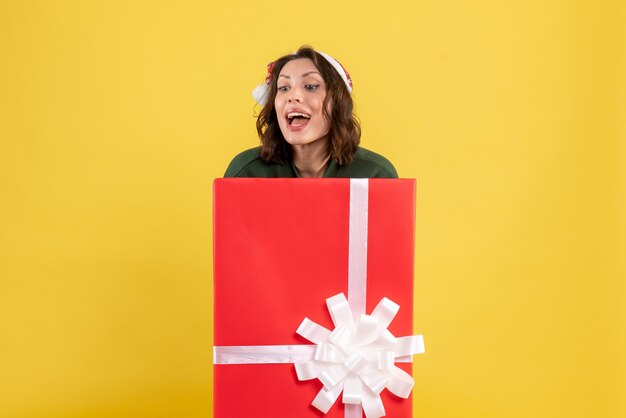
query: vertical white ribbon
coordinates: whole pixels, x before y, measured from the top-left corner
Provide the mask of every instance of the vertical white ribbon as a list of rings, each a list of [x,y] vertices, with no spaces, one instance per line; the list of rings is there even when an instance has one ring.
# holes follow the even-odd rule
[[[348,277],[348,301],[354,318],[358,318],[366,312],[367,268],[368,213],[369,209],[369,201],[368,197],[369,179],[350,179],[350,205],[349,228],[349,254]],[[345,410],[344,418],[362,418],[362,404],[344,404]]]
[[[368,186],[369,184],[368,179],[350,179],[350,205],[349,228],[349,254],[348,277],[348,302],[352,311],[354,319],[366,313],[367,262],[368,217]]]
[[[362,408],[361,404],[344,404],[344,418],[362,418]]]

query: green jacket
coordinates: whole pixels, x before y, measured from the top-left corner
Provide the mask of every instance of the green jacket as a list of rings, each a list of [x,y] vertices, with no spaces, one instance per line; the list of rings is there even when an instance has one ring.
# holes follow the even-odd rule
[[[398,178],[398,174],[392,164],[382,156],[366,149],[359,147],[356,152],[351,163],[344,165],[339,165],[332,159],[324,174],[323,178]],[[260,158],[260,146],[245,151],[237,155],[229,165],[224,176],[225,177],[295,178],[300,176],[292,162],[283,164],[267,163]]]

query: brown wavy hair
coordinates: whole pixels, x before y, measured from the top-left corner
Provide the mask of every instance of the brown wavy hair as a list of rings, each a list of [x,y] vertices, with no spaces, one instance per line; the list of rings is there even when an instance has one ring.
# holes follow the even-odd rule
[[[274,103],[277,92],[277,80],[281,70],[289,61],[305,58],[311,59],[314,64],[319,71],[326,85],[327,94],[324,100],[323,115],[330,121],[330,127],[328,135],[330,157],[336,161],[340,166],[351,162],[360,141],[361,131],[360,125],[353,112],[353,101],[350,93],[342,78],[337,71],[324,57],[308,46],[301,46],[296,53],[283,56],[275,61],[270,77],[270,84],[267,96],[267,102],[258,115],[256,124],[257,131],[262,144],[260,155],[264,161],[282,164],[292,159],[292,151],[290,145],[284,138],[280,129]],[[327,113],[331,106],[331,115]]]

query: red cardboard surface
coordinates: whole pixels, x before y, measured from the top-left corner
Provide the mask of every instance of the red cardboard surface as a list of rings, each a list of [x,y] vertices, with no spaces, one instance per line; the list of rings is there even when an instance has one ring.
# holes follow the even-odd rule
[[[214,279],[215,289],[214,346],[232,346],[312,344],[295,333],[305,316],[332,330],[333,326],[324,301],[329,297],[342,292],[347,295],[350,179],[217,179],[214,183]],[[412,334],[413,257],[414,251],[415,180],[371,179],[369,185],[367,313],[371,312],[382,297],[387,297],[400,305],[400,311],[388,329],[398,337]],[[257,417],[292,418],[320,417],[339,418],[345,416],[341,396],[326,416],[310,405],[321,386],[319,380],[298,382],[293,364],[270,364],[236,365],[214,365],[214,418]],[[411,399],[399,399],[385,390],[381,395],[388,417],[411,418]],[[411,364],[403,364],[402,368],[410,373]]]

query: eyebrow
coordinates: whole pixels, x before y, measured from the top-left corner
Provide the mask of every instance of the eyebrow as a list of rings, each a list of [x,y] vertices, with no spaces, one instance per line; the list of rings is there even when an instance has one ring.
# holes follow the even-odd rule
[[[316,74],[320,76],[322,75],[317,71],[310,71],[303,74],[302,73],[302,77],[305,77],[314,74]],[[282,74],[278,76],[280,77],[279,78],[283,77],[289,79],[291,79],[291,76]]]

